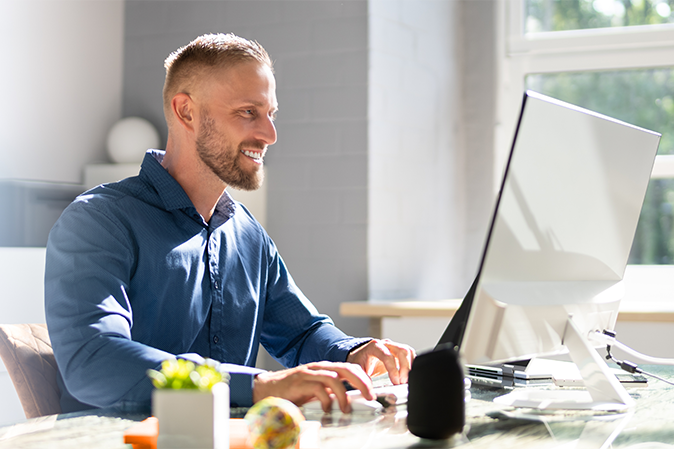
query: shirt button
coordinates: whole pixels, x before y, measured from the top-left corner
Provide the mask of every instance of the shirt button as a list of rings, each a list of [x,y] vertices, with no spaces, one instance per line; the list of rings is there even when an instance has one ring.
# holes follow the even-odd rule
[[[213,341],[216,345],[219,341],[219,338],[217,335],[213,337]]]
[[[214,282],[214,286],[215,290],[219,290],[219,288],[220,286],[218,281],[216,279]]]

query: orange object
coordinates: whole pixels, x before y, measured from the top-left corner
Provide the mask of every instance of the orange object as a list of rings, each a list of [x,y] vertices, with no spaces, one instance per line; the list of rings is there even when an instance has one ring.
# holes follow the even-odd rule
[[[150,417],[126,430],[124,434],[124,443],[132,445],[133,449],[156,449],[159,430],[158,421],[156,417]]]
[[[124,443],[132,445],[133,449],[156,449],[159,430],[159,424],[157,418],[153,417],[149,417],[128,429],[124,434]],[[230,419],[230,449],[253,449],[252,445],[249,439],[249,430],[247,422],[242,419]],[[300,439],[295,449],[319,449],[320,444],[319,431],[321,424],[317,421],[303,421],[301,425]]]

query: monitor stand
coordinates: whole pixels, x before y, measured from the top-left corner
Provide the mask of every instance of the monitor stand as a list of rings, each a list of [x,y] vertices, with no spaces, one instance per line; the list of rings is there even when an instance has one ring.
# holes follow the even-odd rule
[[[494,402],[508,406],[534,408],[544,410],[586,410],[602,412],[624,412],[634,407],[634,401],[629,395],[605,362],[589,342],[587,336],[583,335],[575,324],[573,318],[569,316],[564,336],[564,345],[568,348],[571,359],[578,367],[584,382],[585,390],[570,389],[557,389],[549,390],[526,388],[495,398]]]

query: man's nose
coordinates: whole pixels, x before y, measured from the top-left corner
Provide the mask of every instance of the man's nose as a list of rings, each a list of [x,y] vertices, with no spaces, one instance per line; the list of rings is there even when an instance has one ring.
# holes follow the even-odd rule
[[[275,143],[277,139],[277,134],[274,122],[271,117],[265,118],[258,129],[258,134],[257,138],[262,141],[267,145],[271,145]]]

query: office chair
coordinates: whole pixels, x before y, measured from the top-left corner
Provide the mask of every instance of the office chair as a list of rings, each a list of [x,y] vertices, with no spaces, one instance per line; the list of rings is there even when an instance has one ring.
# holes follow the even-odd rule
[[[11,325],[0,325],[0,356],[11,378],[27,418],[31,418],[60,413],[60,392],[56,381],[57,375],[57,367],[47,329],[46,324],[13,324]]]

